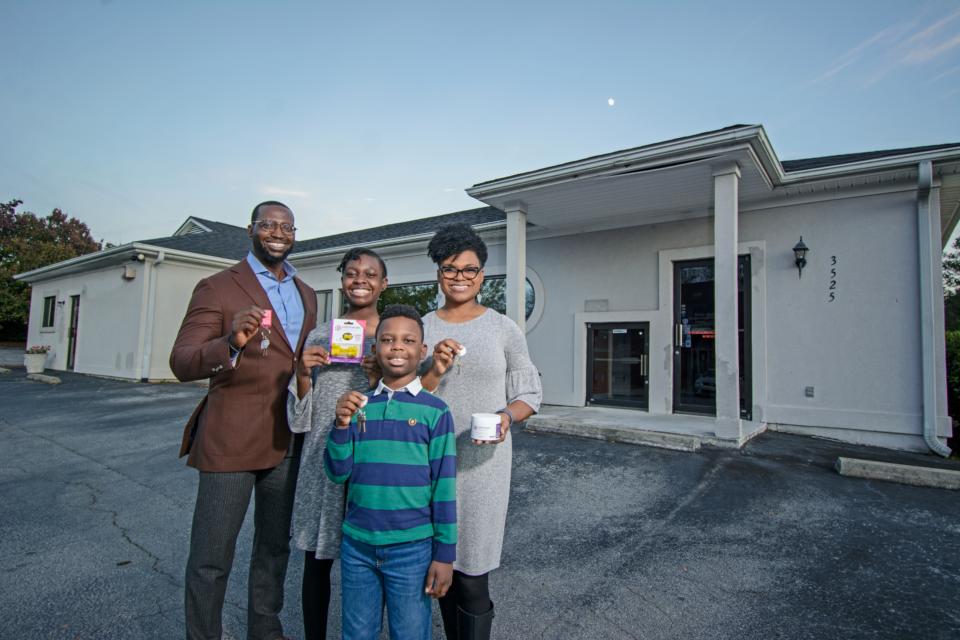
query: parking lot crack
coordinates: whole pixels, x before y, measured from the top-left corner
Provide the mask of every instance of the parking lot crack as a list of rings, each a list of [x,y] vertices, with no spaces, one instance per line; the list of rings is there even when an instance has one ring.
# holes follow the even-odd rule
[[[86,482],[77,482],[73,483],[64,483],[74,486],[84,487],[90,492],[91,504],[79,508],[110,515],[112,526],[118,530],[122,538],[130,545],[145,554],[151,561],[152,569],[167,579],[171,586],[182,588],[174,576],[161,569],[159,565],[161,559],[145,547],[134,540],[130,537],[128,529],[118,522],[119,513],[111,509],[98,506],[99,498],[102,493],[100,489]]]

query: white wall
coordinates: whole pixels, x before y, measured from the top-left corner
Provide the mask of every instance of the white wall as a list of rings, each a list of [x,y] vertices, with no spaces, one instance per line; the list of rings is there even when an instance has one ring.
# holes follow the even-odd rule
[[[28,345],[47,344],[53,347],[46,366],[55,370],[66,370],[67,360],[70,296],[80,295],[80,307],[76,353],[75,372],[123,378],[138,379],[139,347],[145,302],[146,284],[144,264],[135,264],[136,276],[132,281],[124,278],[124,265],[113,266],[89,272],[33,284],[28,335]],[[41,329],[43,310],[43,297],[57,291],[58,301],[66,303],[57,307],[56,329],[53,333]]]
[[[160,266],[156,267],[156,288],[151,352],[147,378],[151,381],[158,380],[176,380],[169,366],[169,357],[194,289],[200,280],[221,271],[222,267],[207,267],[191,264],[178,263],[175,259],[168,258]]]
[[[62,277],[33,284],[28,335],[28,345],[43,344],[54,347],[47,361],[47,368],[54,370],[67,370],[67,360],[70,296],[80,294],[80,311],[76,353],[75,372],[136,380],[142,378],[150,272],[154,259],[147,258],[146,262],[132,265],[137,275],[131,281],[123,277],[125,265],[112,266],[80,274]],[[148,379],[153,380],[175,380],[168,363],[171,350],[194,288],[199,281],[221,270],[222,266],[208,267],[169,258],[156,269],[156,292],[151,354]],[[52,331],[41,328],[45,297],[55,293],[64,304],[57,307],[56,326]]]
[[[916,195],[909,192],[835,200],[740,213],[740,246],[760,243],[762,251],[751,250],[755,283],[759,273],[765,281],[765,305],[754,318],[753,338],[764,340],[765,361],[754,372],[754,423],[769,423],[775,428],[879,445],[926,450],[921,438],[921,397]],[[586,300],[608,300],[610,313],[659,311],[663,300],[672,301],[672,290],[662,296],[658,259],[660,251],[711,246],[713,218],[699,219],[528,241],[527,262],[543,279],[545,304],[542,319],[527,335],[532,357],[542,374],[545,403],[583,406],[583,365],[574,366],[575,322],[574,314],[584,312]],[[651,326],[651,411],[672,407],[672,362],[669,329]],[[798,277],[791,247],[802,237],[810,249],[802,280]],[[671,323],[672,309],[649,315],[651,322]],[[948,434],[949,418],[941,416],[940,435]],[[833,303],[829,301],[831,279],[837,281]],[[804,397],[807,386],[815,387],[815,398]],[[766,380],[757,379],[766,368]]]

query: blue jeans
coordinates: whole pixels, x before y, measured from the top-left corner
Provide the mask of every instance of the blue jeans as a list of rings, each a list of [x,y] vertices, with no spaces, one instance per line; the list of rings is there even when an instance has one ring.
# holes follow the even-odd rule
[[[433,538],[413,542],[379,546],[367,544],[343,535],[341,547],[342,604],[342,636],[344,640],[379,640],[381,632],[383,604],[385,596],[391,640],[430,640],[432,636],[431,607],[430,598],[425,592],[425,582],[433,554]]]

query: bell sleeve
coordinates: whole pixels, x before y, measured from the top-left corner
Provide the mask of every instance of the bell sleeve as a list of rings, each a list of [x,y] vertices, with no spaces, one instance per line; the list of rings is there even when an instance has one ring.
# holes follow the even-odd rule
[[[504,321],[503,336],[504,352],[507,364],[505,386],[507,405],[519,400],[530,406],[534,413],[538,412],[542,401],[542,389],[539,372],[530,359],[525,336],[516,323],[502,315]]]

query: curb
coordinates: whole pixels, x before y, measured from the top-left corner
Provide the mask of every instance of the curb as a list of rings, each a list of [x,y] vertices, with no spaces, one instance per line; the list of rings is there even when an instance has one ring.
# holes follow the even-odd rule
[[[937,488],[953,490],[960,490],[960,471],[880,462],[840,457],[837,461],[835,467],[838,473],[843,476],[891,482],[916,486]]]
[[[26,377],[27,379],[47,384],[54,385],[58,385],[62,382],[60,378],[55,377],[42,374],[28,374]]]
[[[534,417],[526,419],[526,430],[533,432],[543,432],[590,439],[601,440],[688,452],[697,452],[700,448],[700,440],[696,436],[691,436],[603,426]]]

